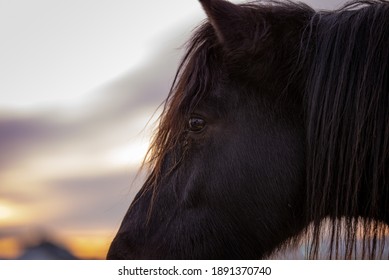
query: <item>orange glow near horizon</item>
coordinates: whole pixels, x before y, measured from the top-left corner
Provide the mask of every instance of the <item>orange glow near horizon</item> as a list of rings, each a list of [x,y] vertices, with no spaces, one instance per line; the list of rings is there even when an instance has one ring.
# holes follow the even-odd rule
[[[53,240],[48,240],[58,245],[63,247],[68,250],[75,256],[80,259],[94,260],[105,259],[111,242],[112,238],[104,235],[100,236],[96,235],[82,235],[78,236],[72,236],[61,238],[56,238]],[[0,258],[12,259],[16,259],[23,253],[25,245],[29,243],[22,238],[8,237],[0,239]]]
[[[0,239],[0,258],[14,259],[18,257],[19,256],[21,252],[21,248],[20,244],[17,239],[12,237],[10,237],[6,238]]]
[[[81,259],[105,259],[111,242],[112,241],[110,238],[98,236],[76,236],[67,241],[64,242],[69,250],[77,257]]]

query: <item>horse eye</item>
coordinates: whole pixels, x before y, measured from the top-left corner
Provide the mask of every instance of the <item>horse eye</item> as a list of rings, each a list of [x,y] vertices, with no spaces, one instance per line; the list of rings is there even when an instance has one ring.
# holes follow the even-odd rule
[[[199,132],[204,129],[204,128],[206,124],[205,120],[201,119],[203,118],[195,117],[194,117],[189,119],[189,130],[193,132]]]

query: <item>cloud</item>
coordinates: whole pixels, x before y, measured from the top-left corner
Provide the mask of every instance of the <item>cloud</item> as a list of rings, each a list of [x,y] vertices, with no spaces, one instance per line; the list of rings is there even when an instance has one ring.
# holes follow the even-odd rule
[[[5,167],[9,161],[15,160],[29,150],[34,148],[35,145],[46,141],[53,136],[53,132],[54,124],[47,120],[37,117],[32,118],[16,116],[2,116],[0,119],[0,167]]]
[[[163,49],[152,57],[148,64],[134,72],[125,73],[115,80],[97,89],[89,94],[89,99],[84,100],[73,107],[53,108],[44,111],[26,114],[10,113],[0,115],[0,167],[4,168],[9,165],[32,156],[50,151],[57,151],[65,146],[82,147],[87,143],[91,145],[105,141],[107,145],[115,145],[119,139],[129,138],[140,132],[160,104],[166,97],[176,69],[180,55],[179,51],[173,52],[170,46]],[[180,45],[184,41],[182,38],[172,45]]]
[[[62,206],[65,210],[55,216],[53,220],[49,221],[51,227],[61,228],[65,227],[76,228],[116,228],[119,224],[132,199],[141,186],[141,179],[134,181],[137,174],[124,171],[110,174],[65,178],[50,182],[50,186],[51,198],[60,200]]]

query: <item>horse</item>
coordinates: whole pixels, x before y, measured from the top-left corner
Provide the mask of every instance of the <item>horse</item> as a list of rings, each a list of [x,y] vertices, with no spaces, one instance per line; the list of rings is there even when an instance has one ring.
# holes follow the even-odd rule
[[[148,176],[125,216],[108,252],[107,259],[263,259],[279,248],[292,246],[303,236],[307,243],[306,259],[319,258],[323,238],[328,238],[327,258],[357,258],[370,259],[382,254],[389,221],[389,2],[380,0],[354,1],[334,11],[316,11],[306,4],[272,0],[241,4],[234,4],[225,0],[199,0],[207,16],[207,20],[197,28],[187,46],[187,50],[179,66],[144,163],[148,169]]]

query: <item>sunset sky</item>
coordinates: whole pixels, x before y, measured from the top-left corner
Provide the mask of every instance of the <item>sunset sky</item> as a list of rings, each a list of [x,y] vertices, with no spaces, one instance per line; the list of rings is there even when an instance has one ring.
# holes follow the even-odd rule
[[[147,149],[154,122],[158,116],[157,107],[166,96],[182,51],[182,46],[194,28],[205,16],[197,0],[138,1],[118,0],[33,0],[0,0],[0,210],[0,258],[16,258],[21,252],[23,244],[32,242],[36,238],[46,236],[67,247],[77,256],[83,258],[103,258],[125,212],[142,181],[142,174],[134,181],[141,161]],[[317,2],[316,7],[329,8],[342,1]]]

